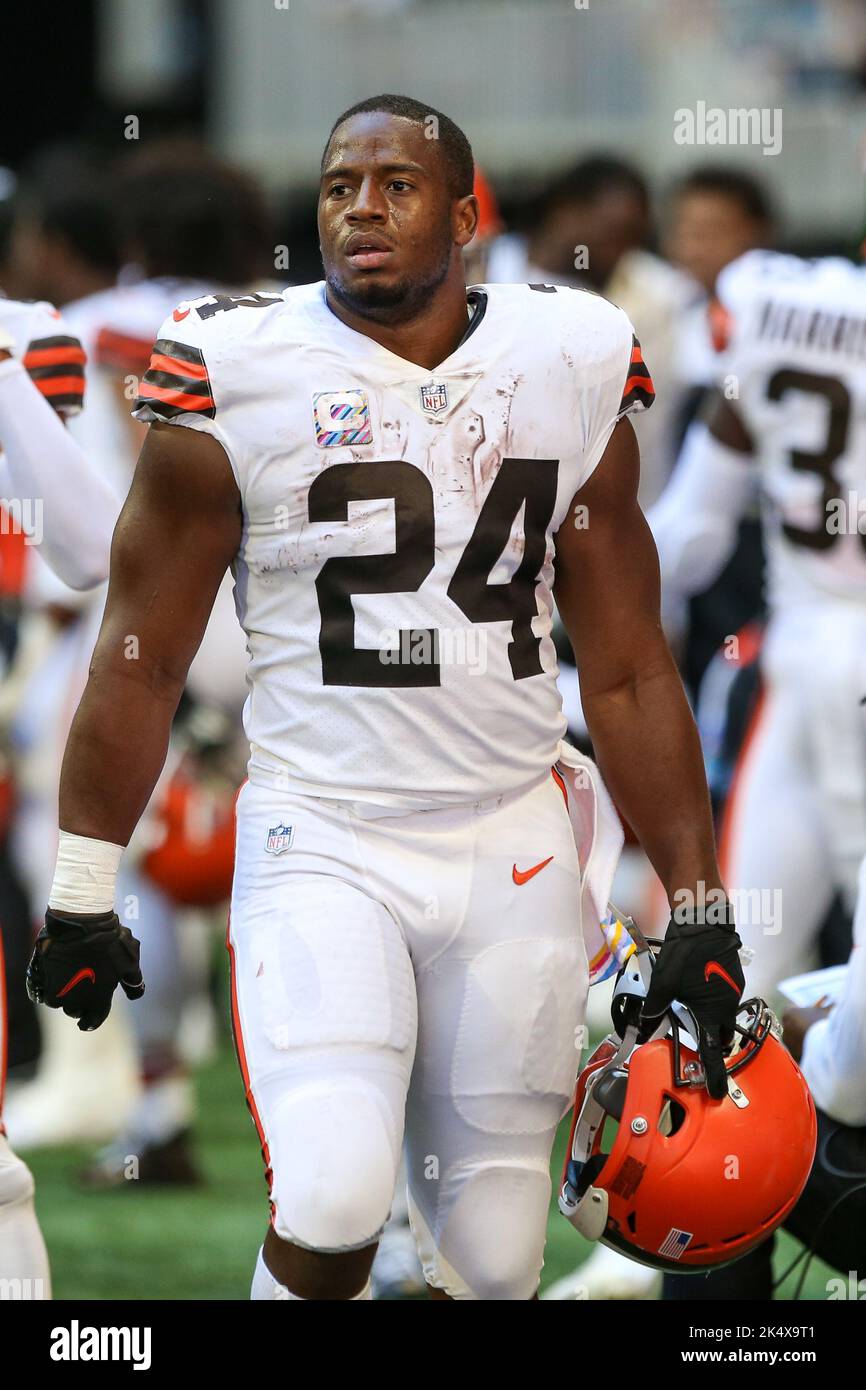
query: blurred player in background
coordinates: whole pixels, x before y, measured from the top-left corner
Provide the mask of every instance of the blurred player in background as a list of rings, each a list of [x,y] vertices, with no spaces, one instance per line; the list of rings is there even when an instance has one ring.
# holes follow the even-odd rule
[[[664,247],[667,258],[698,285],[702,292],[680,317],[678,328],[678,378],[690,389],[679,431],[683,433],[705,393],[715,386],[718,373],[717,355],[727,341],[727,315],[716,294],[717,280],[726,266],[750,250],[770,248],[775,240],[775,221],[767,190],[755,176],[738,169],[712,165],[694,168],[674,186],[667,211]]]
[[[187,1183],[198,1179],[189,1144],[194,1095],[180,1051],[183,1019],[196,1007],[209,967],[208,932],[178,934],[178,915],[226,900],[231,879],[233,800],[244,761],[232,758],[246,692],[244,643],[226,582],[190,674],[189,690],[165,772],[124,869],[123,898],[142,940],[152,988],[134,1019],[140,1093],[134,1107],[119,1062],[126,1054],[117,1035],[104,1059],[101,1088],[85,1075],[79,1048],[86,1047],[91,1070],[96,1066],[93,1039],[70,1040],[47,1029],[47,1048],[38,1080],[12,1098],[10,1124],[29,1144],[115,1136],[111,1145],[84,1176],[89,1185],[116,1185],[128,1171],[127,1156],[136,1155],[138,1181]],[[113,521],[128,488],[143,428],[129,418],[129,408],[161,321],[186,298],[198,297],[209,288],[239,292],[274,264],[267,209],[253,180],[188,141],[145,149],[126,163],[111,186],[122,282],[69,303],[64,311],[83,338],[91,363],[87,406],[73,428],[114,489]],[[100,589],[83,603],[42,575],[39,598],[74,614],[64,647],[53,651],[31,679],[19,717],[19,741],[32,750],[27,801],[14,826],[32,897],[43,894],[53,860],[60,754],[83,685],[106,597]],[[57,280],[74,278],[59,265],[65,246],[43,260]],[[103,204],[99,200],[88,221],[94,223]]]
[[[55,308],[46,302],[24,303],[0,299],[0,563],[10,640],[4,649],[3,683],[0,687],[0,725],[5,733],[22,677],[45,638],[28,633],[23,644],[18,644],[20,611],[12,612],[9,601],[21,595],[28,556],[27,544],[38,544],[45,559],[67,583],[83,589],[105,578],[114,513],[110,491],[61,423],[79,412],[84,398],[85,351]],[[29,937],[29,912],[9,853],[8,834],[11,805],[15,795],[12,763],[3,753],[2,820],[0,824],[0,912],[4,913],[0,938],[0,1279],[5,1287],[20,1287],[19,1297],[50,1298],[50,1277],[47,1257],[35,1213],[33,1179],[26,1165],[14,1154],[6,1137],[2,1114],[8,1052],[8,1007],[19,1005],[20,971],[6,982],[4,940],[10,940],[10,957],[20,965],[22,939]]]
[[[45,299],[63,309],[73,302],[91,297],[116,284],[121,262],[116,222],[117,210],[112,173],[83,145],[65,142],[47,148],[24,170],[15,193],[5,272],[8,292],[21,299]]]
[[[702,294],[682,313],[677,330],[677,374],[685,389],[674,442],[678,453],[686,430],[718,380],[719,353],[727,343],[727,314],[717,297],[716,284],[724,268],[749,250],[771,248],[775,241],[775,220],[767,189],[758,178],[740,169],[714,165],[696,167],[676,184],[669,203],[664,244],[669,260],[699,284]],[[691,597],[686,606],[672,590],[662,596],[668,636],[681,645],[680,665],[693,702],[698,702],[705,671],[727,635],[739,632],[762,613],[763,550],[757,505],[740,519],[735,547],[716,581],[700,594]],[[707,697],[718,706],[718,694],[713,690]],[[726,694],[729,680],[716,682]],[[708,708],[704,718],[718,718]]]
[[[806,967],[814,955],[818,930],[838,889],[849,913],[853,910],[859,865],[866,848],[866,529],[860,522],[866,487],[866,398],[862,366],[866,345],[866,269],[841,259],[806,260],[754,250],[730,265],[718,278],[717,295],[729,319],[729,343],[718,368],[721,386],[705,419],[691,425],[670,487],[650,516],[659,549],[664,584],[680,594],[700,592],[715,578],[733,550],[739,520],[754,498],[760,497],[767,562],[767,598],[770,614],[761,660],[762,690],[740,758],[725,815],[721,851],[726,884],[741,895],[740,931],[756,955],[747,975],[750,991],[769,997],[779,979]]]

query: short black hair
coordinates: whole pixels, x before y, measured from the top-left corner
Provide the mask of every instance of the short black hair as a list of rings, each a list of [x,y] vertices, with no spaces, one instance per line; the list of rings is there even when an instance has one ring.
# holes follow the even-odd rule
[[[773,206],[765,185],[757,178],[741,170],[724,166],[704,165],[693,169],[674,186],[674,196],[679,197],[695,193],[706,193],[724,196],[738,203],[742,211],[752,220],[769,224],[774,221]]]
[[[43,150],[26,171],[22,179],[19,204],[23,213],[31,215],[42,230],[63,240],[76,257],[93,269],[114,277],[121,265],[117,211],[105,169],[91,150],[75,142],[59,141]]]
[[[214,156],[196,140],[179,139],[156,142],[130,158],[120,172],[118,197],[125,252],[138,258],[147,277],[175,277],[206,281],[218,285],[242,287],[273,273],[274,237],[269,209],[257,180],[245,171]]]
[[[584,158],[569,168],[560,172],[550,183],[542,202],[554,205],[573,202],[590,203],[611,190],[623,189],[648,206],[650,198],[648,185],[638,170],[630,164],[614,156],[595,154]]]
[[[335,131],[344,122],[355,115],[370,112],[383,112],[424,125],[431,117],[435,119],[437,128],[437,142],[446,167],[450,196],[456,199],[472,194],[474,183],[474,160],[471,146],[465,134],[456,123],[443,113],[412,98],[393,94],[382,94],[357,103],[340,114],[332,125],[322,157],[321,168]]]

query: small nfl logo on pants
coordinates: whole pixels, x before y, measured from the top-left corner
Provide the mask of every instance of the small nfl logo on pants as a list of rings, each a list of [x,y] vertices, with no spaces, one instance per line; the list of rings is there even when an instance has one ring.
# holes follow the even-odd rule
[[[293,839],[293,827],[282,823],[268,830],[265,848],[266,852],[276,855],[283,853],[291,847]]]

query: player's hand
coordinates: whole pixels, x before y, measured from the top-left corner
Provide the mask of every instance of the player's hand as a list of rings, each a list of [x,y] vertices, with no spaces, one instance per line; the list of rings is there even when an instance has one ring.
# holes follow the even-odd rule
[[[60,914],[49,907],[27,970],[26,987],[31,1001],[55,1008],[78,1020],[79,1030],[91,1031],[99,1027],[109,1014],[115,989],[119,983],[130,1000],[140,998],[145,988],[139,965],[140,943],[112,912],[97,914]]]
[[[742,942],[733,927],[725,925],[707,925],[695,921],[681,922],[672,917],[652,972],[649,989],[642,1010],[641,1041],[649,1036],[672,1001],[677,1000],[691,1011],[698,1026],[698,1046],[706,1077],[707,1090],[713,1098],[720,1099],[727,1093],[727,1076],[724,1057],[734,1038],[734,1026],[745,981],[738,953]]]

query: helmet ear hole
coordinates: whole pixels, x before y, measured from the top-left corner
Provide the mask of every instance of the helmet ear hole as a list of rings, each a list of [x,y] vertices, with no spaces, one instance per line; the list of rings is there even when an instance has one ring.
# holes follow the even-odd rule
[[[619,1121],[622,1116],[625,1099],[628,1076],[626,1069],[619,1068],[603,1078],[598,1084],[596,1090],[596,1097],[608,1115]]]
[[[659,1133],[664,1137],[668,1138],[676,1134],[683,1124],[687,1113],[684,1107],[672,1096],[664,1095],[662,1104],[656,1126]]]

